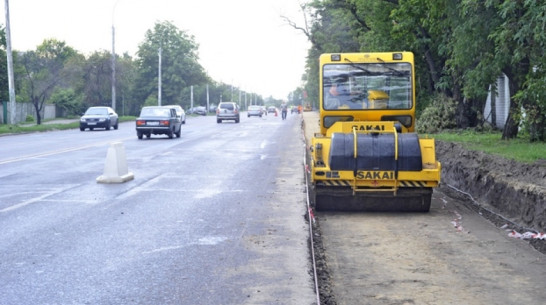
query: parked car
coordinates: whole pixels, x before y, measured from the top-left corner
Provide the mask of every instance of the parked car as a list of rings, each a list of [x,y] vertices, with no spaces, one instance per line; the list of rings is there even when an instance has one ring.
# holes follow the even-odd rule
[[[171,107],[175,109],[177,115],[180,119],[182,124],[185,124],[186,122],[186,116],[185,112],[181,106],[177,105],[166,105],[166,107]]]
[[[253,105],[252,105],[248,107],[247,115],[248,117],[255,116],[262,117],[263,113],[262,112],[261,106]]]
[[[142,108],[139,116],[136,120],[136,130],[138,139],[142,139],[145,134],[147,138],[150,138],[152,134],[156,135],[161,134],[167,135],[171,140],[175,134],[178,139],[181,135],[181,122],[176,113],[176,111],[173,107],[163,106],[147,106]]]
[[[234,123],[239,123],[240,119],[239,107],[236,103],[232,102],[222,102],[218,105],[216,113],[217,123],[220,123],[225,120],[233,120],[236,122]]]
[[[193,113],[200,115],[206,116],[205,115],[207,114],[206,107],[202,106],[199,106],[194,108],[194,112]]]
[[[276,112],[276,108],[273,106],[271,106],[267,108],[267,112],[270,113],[274,113]]]
[[[109,131],[112,127],[117,130],[118,129],[119,119],[117,113],[110,107],[99,106],[101,107],[91,107],[87,109],[85,113],[81,115],[80,122],[80,130],[83,131],[88,127],[91,131],[95,128],[104,128]]]

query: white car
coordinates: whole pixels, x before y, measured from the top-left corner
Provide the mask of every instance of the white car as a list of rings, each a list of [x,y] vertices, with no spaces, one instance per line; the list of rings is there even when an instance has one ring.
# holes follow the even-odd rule
[[[248,117],[253,116],[255,116],[262,117],[262,113],[263,114],[261,106],[252,105],[248,107],[247,115]]]
[[[185,112],[181,106],[177,105],[166,105],[166,107],[170,107],[175,109],[178,116],[182,124],[185,124],[186,122],[186,116]]]

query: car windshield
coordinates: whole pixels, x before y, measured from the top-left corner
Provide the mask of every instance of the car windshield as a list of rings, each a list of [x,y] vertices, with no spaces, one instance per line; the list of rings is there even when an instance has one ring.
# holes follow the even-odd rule
[[[105,108],[91,108],[87,110],[85,114],[88,115],[106,115],[108,114],[108,110]]]
[[[166,117],[170,116],[170,109],[166,108],[143,108],[140,116],[153,117]]]
[[[230,103],[225,103],[227,104],[220,104],[220,107],[221,109],[234,110],[234,105]]]
[[[325,65],[323,71],[323,89],[324,109],[344,109],[348,108],[355,109],[411,109],[413,101],[411,83],[411,65],[408,63],[372,63],[360,64],[351,63],[347,64],[333,64]]]

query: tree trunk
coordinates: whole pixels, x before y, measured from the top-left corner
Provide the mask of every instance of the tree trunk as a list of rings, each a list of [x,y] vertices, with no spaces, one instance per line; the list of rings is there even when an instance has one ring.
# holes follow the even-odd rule
[[[40,110],[39,104],[40,103],[32,101],[34,102],[33,103],[35,109],[37,121],[37,125],[41,125],[41,121],[42,121]]]
[[[517,137],[519,126],[520,108],[518,103],[512,98],[519,88],[518,84],[512,79],[514,78],[509,77],[509,87],[510,105],[509,110],[508,117],[504,126],[502,137],[503,141],[504,140],[512,139]]]
[[[490,98],[491,120],[491,124],[495,129],[497,128],[496,119],[496,97],[498,90],[499,89],[495,89],[493,86],[490,88],[495,90],[492,90],[490,92]]]

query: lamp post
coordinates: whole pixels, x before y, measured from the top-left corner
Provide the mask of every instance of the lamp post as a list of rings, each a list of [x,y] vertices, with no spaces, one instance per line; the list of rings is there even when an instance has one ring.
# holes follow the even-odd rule
[[[161,68],[162,62],[162,50],[161,43],[158,52],[158,106],[161,106],[162,104],[162,89],[162,72]]]
[[[112,89],[112,101],[111,103],[114,110],[116,109],[116,65],[115,44],[115,29],[114,22],[115,10],[119,0],[117,0],[114,5],[113,7],[112,14],[112,56],[111,61],[112,77],[111,81]]]
[[[16,107],[14,79],[13,65],[13,61],[11,43],[11,34],[9,12],[9,1],[5,0],[5,10],[6,26],[5,30],[6,40],[7,65],[8,73],[8,85],[10,105],[9,110],[10,108],[10,113],[9,124],[16,124]]]

